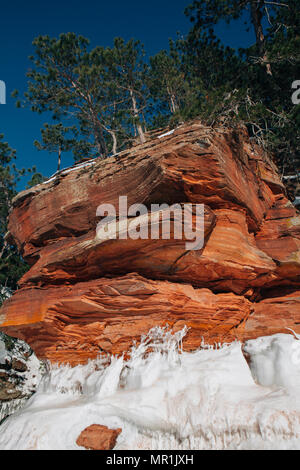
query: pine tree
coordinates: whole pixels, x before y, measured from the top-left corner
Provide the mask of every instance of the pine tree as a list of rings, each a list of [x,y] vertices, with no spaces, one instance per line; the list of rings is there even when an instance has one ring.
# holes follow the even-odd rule
[[[131,40],[126,43],[121,37],[114,40],[114,47],[106,50],[106,56],[111,72],[111,76],[116,88],[119,92],[121,101],[125,110],[125,116],[129,114],[127,120],[133,127],[135,136],[137,133],[142,144],[145,142],[145,115],[148,106],[149,92],[146,85],[147,67],[144,57],[145,55],[143,47],[140,41]]]
[[[192,73],[201,76],[207,95],[207,100],[201,100],[198,109],[198,116],[211,123],[220,122],[224,125],[233,125],[237,122],[242,122],[247,125],[250,135],[269,151],[274,152],[274,157],[283,175],[287,172],[298,172],[300,158],[299,137],[299,106],[292,105],[291,96],[291,86],[293,81],[298,79],[299,63],[299,41],[300,33],[299,6],[297,0],[279,2],[246,0],[234,0],[226,1],[209,0],[205,1],[196,1],[185,11],[194,24],[184,44],[187,50],[185,56]],[[203,46],[208,35],[214,35],[211,28],[221,20],[229,22],[248,14],[248,26],[252,25],[257,42],[248,48],[242,49],[237,53],[222,46],[211,48],[212,41],[209,48]],[[214,58],[206,56],[209,50],[213,51]],[[210,67],[205,73],[205,61]]]
[[[46,181],[47,179],[39,172],[37,172],[35,167],[33,167],[31,172],[32,174],[33,172],[32,177],[28,182],[26,186],[26,189],[30,189],[30,188],[40,184]]]
[[[152,97],[153,97],[167,104],[170,113],[174,114],[178,112],[180,108],[180,104],[184,90],[184,74],[181,69],[181,63],[179,53],[172,42],[170,44],[171,48],[170,52],[163,50],[154,56],[150,58],[149,82],[149,86]]]
[[[76,134],[76,127],[65,127],[60,123],[58,124],[52,124],[54,125],[44,124],[43,130],[41,128],[42,142],[35,141],[34,143],[38,150],[45,150],[51,153],[57,154],[58,162],[57,171],[60,171],[62,152],[68,152],[74,148],[74,141]],[[74,134],[69,138],[66,136],[71,133]]]
[[[16,156],[16,152],[7,144],[9,143],[2,141],[4,136],[0,133],[0,286],[13,290],[16,289],[18,279],[26,272],[27,266],[19,255],[15,247],[6,236],[7,230],[7,221],[13,198],[16,194],[16,184],[18,180],[25,172],[25,170],[18,170],[14,163]]]
[[[263,24],[265,19],[270,20],[270,16],[273,8],[276,5],[281,8],[289,9],[288,1],[275,2],[266,0],[195,0],[186,10],[186,15],[190,17],[191,21],[195,24],[195,30],[211,28],[221,20],[225,20],[228,24],[233,20],[241,19],[245,15],[249,16],[245,23],[248,23],[248,27],[252,26],[255,34],[256,42],[256,48],[260,63],[264,65],[267,74],[272,75],[272,71],[266,48],[266,39]]]
[[[116,146],[116,137],[117,129],[112,127],[117,118],[118,110],[114,103],[119,102],[117,94],[112,101],[111,81],[108,76],[104,48],[98,47],[91,51],[88,50],[89,43],[87,39],[72,33],[60,35],[59,39],[41,36],[34,40],[35,55],[31,57],[34,68],[28,72],[29,86],[25,97],[32,110],[39,113],[50,111],[54,119],[59,121],[65,128],[75,125],[78,131],[77,139],[88,142],[89,151],[95,156],[108,156],[108,137],[113,141],[114,150]],[[74,139],[73,148],[78,158],[78,144]],[[71,126],[67,126],[62,123],[66,119]]]

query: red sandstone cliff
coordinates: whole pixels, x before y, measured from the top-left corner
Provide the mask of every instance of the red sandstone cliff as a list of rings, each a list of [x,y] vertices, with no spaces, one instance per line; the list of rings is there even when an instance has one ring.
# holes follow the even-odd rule
[[[9,225],[9,237],[14,240],[31,268],[19,283],[21,288],[0,310],[0,326],[6,333],[26,340],[41,358],[74,364],[96,357],[100,352],[119,353],[128,350],[133,341],[156,325],[169,325],[177,330],[185,325],[191,327],[183,345],[190,350],[199,346],[203,336],[206,341],[227,341],[286,331],[286,326],[300,332],[300,215],[284,195],[284,188],[272,162],[258,147],[252,145],[245,131],[212,130],[195,123],[178,128],[172,135],[151,141],[103,161],[99,159],[84,166],[76,166],[44,184],[20,193],[15,199]],[[105,202],[118,206],[119,195],[127,195],[129,204],[142,203],[149,206],[153,203],[205,203],[205,245],[201,251],[186,251],[184,240],[100,240],[96,238],[97,207]]]

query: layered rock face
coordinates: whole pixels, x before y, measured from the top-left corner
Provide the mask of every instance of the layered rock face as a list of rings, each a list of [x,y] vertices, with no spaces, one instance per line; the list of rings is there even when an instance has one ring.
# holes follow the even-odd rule
[[[300,215],[286,197],[283,184],[270,158],[259,148],[252,144],[245,130],[211,130],[196,122],[181,127],[161,138],[157,138],[103,161],[99,159],[64,171],[44,184],[23,192],[16,197],[10,217],[8,237],[15,242],[31,268],[20,281],[20,290],[5,303],[0,313],[0,327],[7,333],[27,341],[40,357],[56,362],[83,363],[103,352],[118,354],[128,351],[132,343],[154,326],[168,326],[177,330],[186,325],[190,328],[183,347],[192,351],[202,343],[254,338],[262,334],[285,332],[287,327],[299,332],[300,312]],[[113,204],[119,212],[119,196],[128,196],[128,205],[144,203],[150,210],[151,204],[204,204],[204,246],[198,250],[186,250],[186,240],[176,239],[174,232],[171,239],[105,239],[96,235],[97,209],[100,204]],[[195,215],[192,210],[191,224],[195,230]],[[168,216],[171,225],[176,215]]]

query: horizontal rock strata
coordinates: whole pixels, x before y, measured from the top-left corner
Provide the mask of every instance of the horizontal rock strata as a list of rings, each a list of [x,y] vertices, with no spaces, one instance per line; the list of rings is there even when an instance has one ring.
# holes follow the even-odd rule
[[[300,276],[300,214],[286,197],[284,186],[270,157],[250,140],[245,129],[211,129],[196,122],[181,127],[162,138],[156,138],[105,160],[97,159],[61,172],[47,182],[23,192],[15,198],[10,216],[7,239],[16,244],[31,268],[20,281],[20,288],[0,311],[0,326],[6,333],[26,340],[41,358],[47,358],[54,362],[83,363],[101,353],[119,354],[128,351],[132,343],[154,326],[168,326],[177,330],[185,325],[190,327],[183,346],[188,350],[197,349],[203,340],[210,343],[255,337],[292,328],[298,332]],[[97,235],[97,225],[102,222],[96,212],[100,204],[111,204],[116,207],[118,235],[133,222],[150,230],[150,216],[120,218],[119,196],[127,196],[128,205],[143,204],[150,210],[152,204],[191,204],[190,228],[196,231],[195,204],[204,204],[204,241],[199,250],[186,249],[186,239],[176,239],[173,228],[170,239],[110,239]],[[177,213],[163,212],[162,217],[172,225],[174,221],[182,225]]]

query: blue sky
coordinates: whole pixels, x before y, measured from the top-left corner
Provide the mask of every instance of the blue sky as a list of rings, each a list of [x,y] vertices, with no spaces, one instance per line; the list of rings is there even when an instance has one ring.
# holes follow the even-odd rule
[[[114,37],[119,36],[129,39],[133,37],[139,39],[144,43],[147,54],[151,55],[168,46],[168,39],[175,36],[178,31],[185,34],[191,26],[183,11],[191,1],[187,0],[153,0],[146,2],[139,0],[97,0],[54,0],[47,2],[40,0],[16,0],[10,1],[1,2],[0,13],[0,80],[5,81],[7,88],[7,105],[0,105],[0,133],[5,133],[5,139],[17,152],[17,166],[22,167],[34,166],[47,177],[56,171],[56,157],[47,153],[37,151],[33,145],[33,141],[40,138],[40,129],[47,118],[23,109],[17,109],[10,95],[15,88],[24,93],[26,86],[26,72],[31,63],[27,57],[33,53],[32,42],[35,37],[41,34],[56,36],[63,32],[75,32],[89,38],[93,47],[97,45],[111,45]],[[217,33],[225,43],[233,47],[246,46],[254,40],[251,33],[246,33],[243,24],[239,22],[228,26],[223,23],[217,27]],[[66,155],[63,160],[64,167],[72,164],[72,158]],[[23,180],[19,189],[25,184]]]

